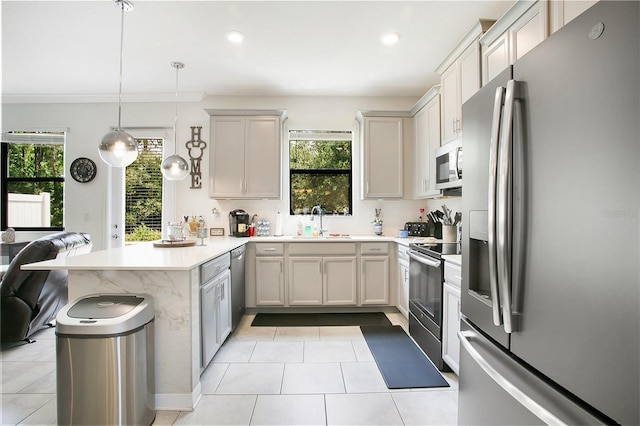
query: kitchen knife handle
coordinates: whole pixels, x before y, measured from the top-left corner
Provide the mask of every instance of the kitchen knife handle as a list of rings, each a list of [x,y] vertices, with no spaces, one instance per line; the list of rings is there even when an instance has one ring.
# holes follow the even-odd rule
[[[511,182],[512,168],[512,134],[513,114],[516,86],[516,80],[509,80],[507,84],[500,133],[498,160],[497,197],[496,219],[497,223],[496,229],[497,245],[497,267],[499,290],[501,300],[504,329],[507,334],[514,331],[512,319],[511,294],[511,236],[512,214]]]
[[[499,291],[497,274],[496,237],[496,200],[497,168],[499,139],[502,110],[505,88],[503,87],[497,87],[495,94],[490,144],[489,184],[488,187],[488,237],[489,267],[490,287],[493,316],[493,321],[496,326],[500,326],[502,322],[500,310]]]

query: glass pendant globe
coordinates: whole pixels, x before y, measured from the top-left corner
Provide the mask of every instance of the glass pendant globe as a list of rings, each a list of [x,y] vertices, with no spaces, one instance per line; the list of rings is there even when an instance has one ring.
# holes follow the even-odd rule
[[[138,155],[138,148],[136,140],[129,134],[122,130],[115,130],[106,134],[103,138],[99,146],[99,154],[104,162],[113,167],[126,167],[135,161]]]
[[[170,180],[180,180],[186,177],[189,172],[189,166],[186,160],[180,156],[175,154],[168,157],[163,161],[161,165],[161,169],[162,175],[166,178]]]

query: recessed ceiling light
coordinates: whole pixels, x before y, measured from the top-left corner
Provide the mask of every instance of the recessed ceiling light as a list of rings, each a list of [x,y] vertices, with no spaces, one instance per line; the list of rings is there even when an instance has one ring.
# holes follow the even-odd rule
[[[391,32],[393,33],[388,33],[383,35],[381,38],[382,43],[385,45],[390,46],[394,45],[398,42],[400,38],[400,34],[395,32]]]
[[[233,43],[239,44],[240,43],[244,40],[244,34],[240,32],[235,30],[231,30],[226,33],[227,40]]]

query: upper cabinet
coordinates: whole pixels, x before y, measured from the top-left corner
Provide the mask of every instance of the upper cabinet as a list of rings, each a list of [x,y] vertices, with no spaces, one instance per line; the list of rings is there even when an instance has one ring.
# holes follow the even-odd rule
[[[441,191],[435,189],[436,173],[434,156],[436,148],[440,147],[440,88],[437,86],[433,88],[421,99],[427,102],[414,116],[415,134],[415,174],[416,178],[415,187],[415,198],[424,198],[437,196],[441,196]]]
[[[536,1],[526,0],[519,0],[480,38],[482,65],[482,84],[484,85],[506,68],[508,65],[512,64],[548,37],[548,2],[543,0]]]
[[[405,117],[401,116],[385,116],[374,113],[359,112],[357,117],[360,123],[362,142],[362,199],[403,198],[403,129]]]
[[[443,145],[456,139],[460,136],[461,126],[461,106],[468,99],[481,87],[479,37],[495,22],[490,20],[479,20],[458,44],[436,70],[441,77],[441,92],[440,96],[441,108],[441,144]]]
[[[282,122],[286,116],[282,111],[271,111],[267,112],[206,110],[211,115],[210,184],[210,197],[228,199],[279,199],[281,195],[281,152]]]
[[[549,11],[550,35],[561,28],[576,17],[585,11],[598,1],[596,0],[551,0],[548,2]]]

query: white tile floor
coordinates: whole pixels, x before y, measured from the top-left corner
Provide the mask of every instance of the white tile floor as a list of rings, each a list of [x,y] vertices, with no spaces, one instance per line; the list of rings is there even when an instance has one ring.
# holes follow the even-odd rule
[[[246,315],[238,328],[222,347],[201,377],[203,395],[193,412],[158,411],[154,425],[435,425],[448,425],[457,423],[457,377],[451,373],[444,374],[452,387],[428,389],[388,390],[358,327],[250,327],[254,315]],[[2,377],[1,424],[6,425],[25,424],[54,425],[56,421],[55,366],[55,331],[51,329],[36,334],[37,343],[6,349],[0,353],[0,373]],[[406,328],[406,320],[399,314],[387,314],[391,321]]]

